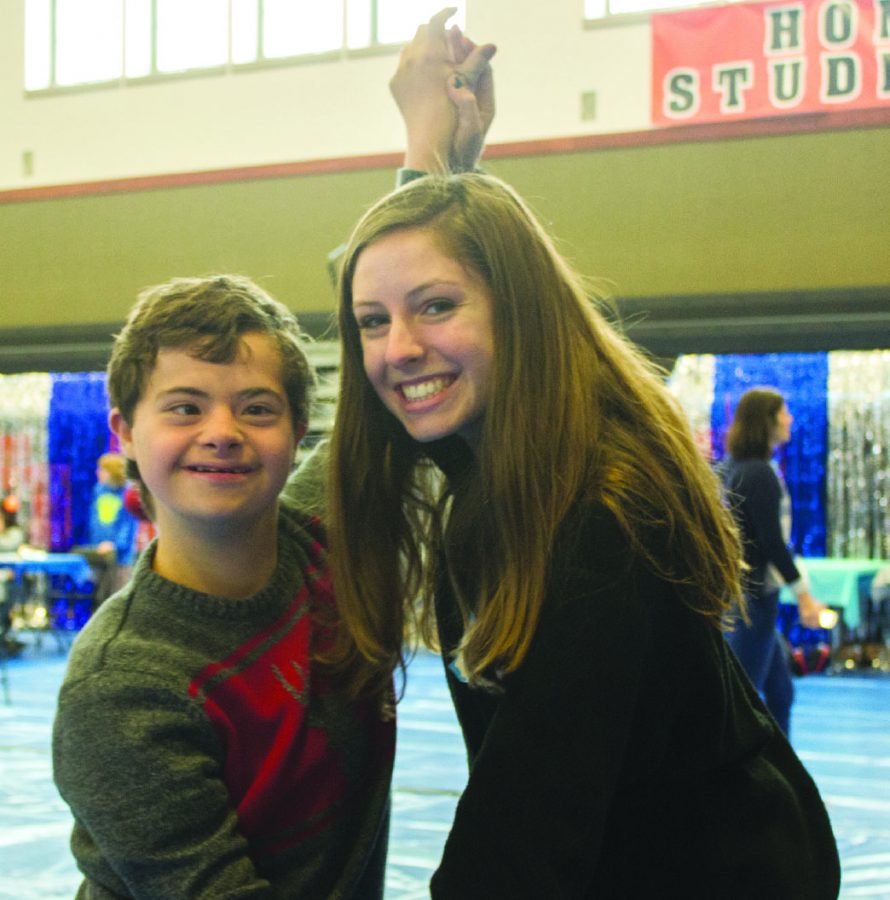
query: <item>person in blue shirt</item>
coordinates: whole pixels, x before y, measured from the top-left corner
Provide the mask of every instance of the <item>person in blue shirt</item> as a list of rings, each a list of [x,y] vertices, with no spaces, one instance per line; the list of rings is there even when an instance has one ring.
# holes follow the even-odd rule
[[[125,459],[120,453],[105,453],[97,461],[97,480],[92,497],[89,520],[89,543],[97,553],[107,560],[108,578],[101,592],[106,595],[119,589],[128,579],[135,559],[136,535],[139,521],[125,508],[124,500],[127,484]],[[105,598],[97,596],[98,603]]]

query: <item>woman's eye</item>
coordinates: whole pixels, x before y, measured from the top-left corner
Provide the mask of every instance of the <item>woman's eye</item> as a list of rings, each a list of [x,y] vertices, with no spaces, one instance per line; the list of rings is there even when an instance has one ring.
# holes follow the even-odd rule
[[[447,298],[436,298],[427,303],[424,308],[426,312],[432,315],[437,315],[449,312],[457,305],[453,299]]]
[[[372,330],[385,325],[388,320],[387,317],[381,314],[367,314],[359,317],[356,321],[360,330]]]

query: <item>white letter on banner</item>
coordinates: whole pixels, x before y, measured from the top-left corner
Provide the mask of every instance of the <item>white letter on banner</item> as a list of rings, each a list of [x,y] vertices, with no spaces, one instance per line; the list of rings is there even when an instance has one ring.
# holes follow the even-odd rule
[[[792,52],[801,52],[804,48],[804,42],[802,24],[804,13],[803,4],[790,4],[781,6],[765,8],[764,13],[765,24],[764,55],[771,56]]]
[[[890,0],[875,0],[874,4],[875,22],[874,42],[876,45],[890,41]]]
[[[879,98],[886,99],[890,98],[890,50],[876,50],[876,57],[877,81],[877,88],[876,93]]]
[[[663,91],[662,110],[665,117],[676,119],[684,119],[694,116],[700,109],[700,92],[698,72],[694,69],[684,68],[675,68],[666,73],[663,83]]]
[[[818,19],[820,44],[824,47],[829,47],[836,50],[845,49],[853,45],[858,28],[858,8],[854,3],[831,0],[821,6]]]
[[[739,61],[714,66],[712,72],[712,89],[721,96],[720,109],[722,113],[739,113],[745,111],[745,101],[743,91],[753,85],[753,64],[749,61]]]
[[[774,108],[789,109],[799,105],[805,93],[807,59],[803,57],[790,58],[768,61],[769,91],[769,101]]]
[[[858,98],[861,91],[861,78],[859,57],[855,54],[838,55],[821,53],[822,75],[820,93],[820,100],[824,103],[844,103]]]

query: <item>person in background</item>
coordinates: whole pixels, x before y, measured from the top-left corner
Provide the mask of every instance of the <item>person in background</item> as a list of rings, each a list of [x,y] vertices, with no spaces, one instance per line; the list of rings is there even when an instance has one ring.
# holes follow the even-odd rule
[[[796,596],[801,624],[808,628],[819,628],[819,614],[826,608],[811,595],[808,578],[799,569],[789,548],[791,532],[791,501],[783,479],[771,460],[775,451],[790,440],[793,418],[782,395],[770,388],[755,388],[745,392],[737,405],[726,439],[727,458],[718,467],[743,536],[745,557],[748,568],[745,585],[745,615],[737,615],[727,640],[756,688],[762,693],[767,706],[786,735],[790,734],[790,720],[794,689],[784,642],[777,629],[780,588],[786,583]]]
[[[52,729],[55,783],[74,816],[71,849],[85,877],[77,897],[164,898],[382,898],[394,743],[391,685],[358,702],[347,698],[348,685],[318,661],[338,629],[321,523],[279,497],[307,425],[312,374],[295,317],[252,282],[238,275],[175,280],[143,292],[113,346],[108,372],[110,424],[128,461],[129,474],[146,487],[159,536],[138,558],[131,581],[101,606],[73,643]]]
[[[99,574],[96,588],[94,605],[98,606],[112,593],[124,585],[130,576],[136,552],[136,537],[138,521],[125,507],[124,499],[127,483],[125,457],[118,453],[106,453],[98,458],[96,472],[97,481],[92,494],[88,527],[88,542],[93,554],[90,558]]]
[[[25,529],[19,524],[20,500],[15,494],[10,493],[5,496],[0,504],[0,553],[14,553],[27,544]],[[16,580],[11,570],[3,569],[0,573],[0,589],[6,602],[5,616],[7,629],[11,622],[11,609],[13,605],[24,603],[33,586],[35,575],[26,573]]]
[[[0,552],[15,552],[26,542],[26,534],[18,520],[20,505],[18,497],[13,494],[7,494],[0,505]]]
[[[611,326],[521,197],[497,178],[466,173],[422,176],[376,204],[357,224],[345,253],[340,288],[341,390],[329,452],[325,502],[335,588],[346,625],[332,659],[360,673],[355,683],[374,694],[400,664],[405,631],[417,631],[440,650],[469,757],[469,777],[431,887],[432,898],[769,897],[836,898],[840,868],[828,816],[812,780],[745,676],[722,636],[721,621],[732,599],[740,597],[741,551],[738,532],[719,487],[656,368]],[[443,23],[435,18],[404,52],[392,91],[428,67],[438,74],[451,63]],[[427,121],[442,141],[430,154],[431,166],[449,159],[454,132],[401,108],[407,123]],[[442,80],[424,79],[441,107]],[[289,486],[299,491],[300,469]]]
[[[23,602],[26,596],[25,583],[16,580],[11,570],[0,568],[0,653],[8,657],[17,656],[26,645],[12,634],[12,609],[15,604]],[[17,496],[10,493],[5,496],[0,504],[0,553],[15,553],[25,542],[25,532],[18,522],[18,515],[20,504]]]
[[[140,486],[137,482],[128,481],[124,494],[123,503],[126,510],[138,520],[135,544],[137,554],[142,552],[156,535],[156,529],[151,517],[150,503],[144,501]]]

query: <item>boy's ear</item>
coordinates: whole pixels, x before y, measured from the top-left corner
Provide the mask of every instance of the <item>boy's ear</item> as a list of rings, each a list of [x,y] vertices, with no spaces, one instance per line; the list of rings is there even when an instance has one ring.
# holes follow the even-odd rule
[[[110,410],[108,418],[108,423],[111,430],[118,438],[123,454],[132,460],[133,457],[131,450],[132,446],[132,428],[126,421],[119,408],[115,407]]]

